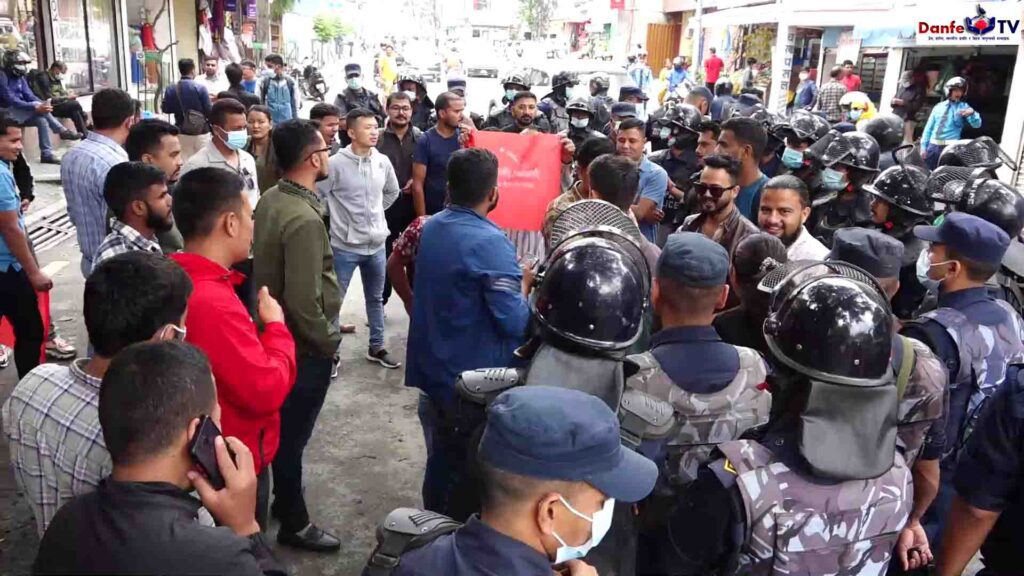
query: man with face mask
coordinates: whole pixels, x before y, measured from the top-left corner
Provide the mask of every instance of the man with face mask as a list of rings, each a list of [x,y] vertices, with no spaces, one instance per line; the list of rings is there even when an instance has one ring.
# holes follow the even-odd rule
[[[775,176],[766,182],[762,192],[758,214],[758,225],[763,231],[780,239],[786,247],[789,260],[822,260],[827,256],[829,249],[822,244],[804,226],[810,216],[811,210],[809,195],[806,185],[800,179],[791,175]]]
[[[873,180],[878,171],[879,149],[877,142],[869,135],[859,132],[838,133],[833,131],[809,149],[807,153],[813,157],[813,162],[822,167],[820,174],[820,188],[812,191],[812,232],[824,245],[830,245],[832,237],[836,230],[848,227],[873,227],[869,196],[862,187]]]
[[[200,167],[216,167],[232,171],[242,177],[245,184],[245,193],[248,197],[251,206],[255,207],[259,201],[260,195],[257,179],[256,160],[245,149],[249,139],[245,106],[236,99],[220,99],[212,106],[209,118],[212,137],[209,143],[190,158],[181,169],[182,175]]]
[[[468,576],[480,574],[551,575],[553,571],[574,576],[592,576],[598,573],[581,559],[608,534],[616,502],[633,503],[645,497],[653,488],[658,472],[653,462],[621,445],[617,416],[597,397],[575,390],[545,386],[523,386],[502,393],[490,406],[478,453],[483,492],[483,509],[462,527],[402,556],[392,572],[395,576],[436,575]]]
[[[539,108],[547,118],[555,132],[562,132],[568,129],[570,125],[570,119],[566,108],[569,102],[575,98],[575,92],[578,80],[574,72],[558,72],[552,79],[552,87],[551,92],[542,98]]]
[[[173,227],[172,202],[164,172],[157,167],[139,162],[128,162],[113,166],[107,176],[104,188],[104,198],[115,218],[110,221],[111,231],[101,243],[93,260],[94,266],[111,257],[131,251],[142,251],[163,254],[156,238],[157,232],[167,232]]]
[[[590,94],[590,104],[595,113],[591,123],[591,128],[598,131],[602,132],[606,135],[610,135],[611,127],[611,123],[610,110],[615,100],[607,94],[610,86],[610,81],[608,76],[604,74],[596,74],[590,78],[588,83]]]
[[[578,97],[568,103],[566,110],[570,117],[569,126],[561,135],[568,137],[577,149],[581,147],[584,141],[590,138],[606,138],[606,136],[600,132],[593,130],[589,127],[593,117],[593,111],[589,102],[586,98]]]
[[[333,261],[323,202],[316,192],[316,182],[328,178],[328,147],[314,122],[306,120],[293,120],[274,127],[273,144],[282,176],[277,185],[266,192],[255,215],[253,246],[253,284],[268,289],[270,295],[280,302],[285,312],[285,322],[295,341],[297,363],[295,384],[281,409],[281,432],[278,452],[272,465],[274,492],[272,510],[282,523],[277,540],[284,545],[320,552],[340,549],[340,541],[311,522],[303,492],[302,459],[330,385],[333,360],[342,338],[339,329],[340,291]]]
[[[958,76],[947,80],[943,88],[946,98],[933,107],[921,137],[921,146],[925,153],[925,159],[930,169],[934,170],[938,163],[939,156],[946,145],[960,139],[965,122],[974,129],[980,128],[982,121],[980,114],[962,100],[968,89],[968,81]]]
[[[996,273],[1010,243],[1010,238],[1004,231],[977,216],[955,212],[946,217],[940,226],[915,226],[914,235],[931,244],[924,264],[925,282],[931,281],[939,284],[939,308],[921,315],[916,321],[905,324],[901,334],[925,342],[947,366],[950,393],[946,435],[946,448],[941,461],[941,482],[938,495],[921,522],[934,551],[942,548],[939,538],[953,495],[953,474],[962,448],[969,437],[988,399],[1003,383],[1007,365],[1024,359],[1022,320],[1009,304],[991,297],[985,289],[985,282]]]
[[[351,110],[357,108],[363,108],[371,110],[377,118],[379,125],[384,125],[386,116],[382,108],[381,101],[377,94],[365,87],[360,64],[352,62],[345,65],[344,70],[346,82],[346,89],[337,95],[334,104],[341,110],[342,114],[346,114]]]
[[[669,184],[663,208],[664,215],[658,229],[657,244],[662,247],[669,234],[677,229],[683,219],[696,210],[696,200],[692,194],[692,176],[698,169],[699,160],[696,152],[702,119],[700,112],[692,106],[684,104],[675,107],[666,117],[670,124],[660,131],[669,145],[668,149],[653,153],[647,158],[652,162],[662,167],[669,176]]]
[[[298,92],[294,79],[285,73],[285,64],[283,58],[276,54],[270,54],[265,58],[265,62],[271,72],[260,82],[259,93],[262,103],[270,109],[273,123],[277,124],[298,117],[299,103]]]
[[[409,95],[413,105],[413,110],[411,118],[412,125],[422,131],[429,129],[432,124],[431,116],[434,111],[434,103],[428,96],[426,87],[421,77],[406,74],[399,77],[397,82],[398,90],[404,92]]]

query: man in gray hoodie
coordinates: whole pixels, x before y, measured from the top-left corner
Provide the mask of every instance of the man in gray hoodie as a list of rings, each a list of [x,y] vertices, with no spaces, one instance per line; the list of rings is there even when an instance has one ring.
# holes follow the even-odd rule
[[[376,117],[369,109],[355,108],[346,115],[347,132],[352,142],[329,159],[329,177],[316,186],[327,203],[330,225],[330,237],[335,267],[343,300],[356,266],[360,270],[370,331],[369,346],[366,359],[394,370],[402,365],[384,349],[384,320],[382,295],[386,273],[385,241],[389,233],[384,211],[393,204],[400,194],[400,187],[393,167],[387,156],[376,150],[379,129]]]

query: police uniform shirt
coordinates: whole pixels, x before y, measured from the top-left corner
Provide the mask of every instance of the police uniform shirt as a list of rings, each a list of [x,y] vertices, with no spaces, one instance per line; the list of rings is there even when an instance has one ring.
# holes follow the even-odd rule
[[[992,397],[958,462],[954,483],[957,494],[970,505],[983,510],[1002,513],[981,548],[985,574],[1020,574],[1022,565],[1020,554],[1024,547],[1024,387],[1015,368],[1010,368],[1007,380]]]
[[[426,546],[404,554],[398,567],[392,572],[393,576],[551,576],[553,572],[548,557],[522,542],[498,532],[474,516],[461,528],[455,532],[438,538]]]

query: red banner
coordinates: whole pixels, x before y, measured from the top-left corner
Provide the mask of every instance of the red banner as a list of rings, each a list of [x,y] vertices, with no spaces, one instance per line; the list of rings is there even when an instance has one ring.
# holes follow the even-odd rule
[[[561,145],[557,135],[543,134],[522,134],[482,131],[476,131],[470,141],[470,146],[489,150],[497,156],[499,164],[498,187],[500,197],[497,208],[488,215],[502,229],[537,231],[541,230],[547,205],[560,194],[561,162]]]
[[[610,10],[625,10],[625,0],[610,0]]]
[[[50,292],[37,292],[39,311],[42,319],[43,329],[43,345],[40,349],[40,363],[46,362],[45,349],[45,343],[49,328],[50,320]],[[5,317],[0,322],[0,344],[3,344],[13,349],[15,342],[13,328]],[[13,361],[14,357],[12,351],[11,360]]]

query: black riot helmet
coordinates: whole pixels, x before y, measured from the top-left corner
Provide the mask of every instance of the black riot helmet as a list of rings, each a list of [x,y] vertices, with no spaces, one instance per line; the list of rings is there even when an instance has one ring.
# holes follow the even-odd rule
[[[871,136],[876,140],[881,152],[889,152],[897,148],[902,142],[904,136],[903,131],[904,123],[902,119],[894,114],[879,114],[865,122],[862,132]]]
[[[426,84],[422,76],[411,74],[403,74],[398,77],[395,84],[400,90],[404,83],[409,82],[413,83],[426,94],[427,89]]]
[[[553,76],[551,86],[552,92],[561,86],[574,86],[578,84],[578,79],[576,73],[565,71],[557,73]]]
[[[518,91],[529,91],[531,87],[523,75],[518,73],[512,73],[502,79],[502,87],[507,90],[511,86]]]
[[[714,96],[731,95],[733,91],[734,87],[730,79],[722,76],[715,84]]]
[[[566,105],[566,111],[567,113],[575,111],[587,113],[588,117],[593,117],[593,111],[589,98],[580,97],[576,97]]]
[[[603,74],[598,74],[591,77],[589,81],[589,89],[592,96],[606,95],[610,87],[610,80],[608,76]]]
[[[537,277],[538,284],[531,294],[531,309],[545,339],[584,351],[603,353],[622,351],[634,344],[642,333],[644,315],[649,297],[650,273],[639,247],[634,241],[612,228],[594,227],[564,239],[554,248]]]
[[[816,475],[838,480],[875,478],[893,465],[896,443],[897,390],[890,362],[892,341],[893,318],[889,303],[875,279],[861,269],[843,262],[829,261],[823,262],[791,261],[769,273],[759,285],[759,289],[771,293],[770,311],[763,327],[767,343],[777,361],[807,384],[800,387],[800,452]]]
[[[888,221],[884,223],[885,232],[901,237],[910,231],[915,224],[929,223],[933,215],[932,204],[926,193],[928,175],[926,171],[915,166],[893,166],[881,172],[873,182],[862,187],[864,191],[889,203],[894,208],[889,211]]]
[[[938,166],[956,166],[974,168],[983,168],[992,171],[991,176],[995,177],[994,170],[1005,165],[1015,172],[1018,166],[1009,156],[991,137],[983,136],[970,140],[961,140],[948,145],[943,150],[938,159]]]
[[[703,120],[703,116],[695,106],[688,104],[677,104],[667,111],[665,117],[673,125],[695,136],[700,136],[700,126]]]
[[[31,58],[26,52],[15,49],[9,49],[4,51],[3,56],[3,66],[4,70],[13,76],[17,77],[26,75],[28,72],[28,68],[31,63]]]
[[[872,136],[858,132],[849,132],[842,135],[842,139],[846,142],[849,150],[847,155],[837,160],[837,163],[869,172],[878,172],[878,165],[880,153],[879,145]]]
[[[785,125],[780,128],[785,136],[793,135],[797,140],[806,141],[812,144],[818,141],[828,133],[830,129],[829,123],[823,118],[815,114],[804,111],[798,111],[793,114]]]
[[[985,178],[972,180],[965,187],[964,192],[955,208],[960,211],[979,217],[995,225],[1003,230],[1012,238],[1018,238],[1024,228],[1024,196],[1014,188],[1003,182],[995,179]]]

